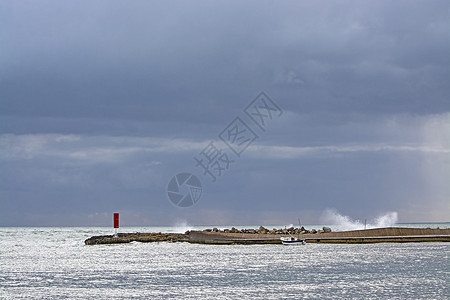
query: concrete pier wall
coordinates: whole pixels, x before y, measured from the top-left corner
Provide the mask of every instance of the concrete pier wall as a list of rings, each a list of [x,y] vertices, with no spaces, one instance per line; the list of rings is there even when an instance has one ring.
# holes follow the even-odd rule
[[[107,235],[103,236],[95,236],[85,240],[85,245],[129,243],[133,241],[144,242],[185,242],[205,244],[281,244],[280,234],[268,234],[258,233],[254,234],[246,233],[231,233],[219,232],[197,231],[191,231],[184,234],[164,233],[119,233],[118,236]],[[306,240],[307,243],[362,243],[425,242],[450,242],[450,229],[410,228],[380,228],[374,229],[339,232],[320,233],[312,234],[300,234],[299,237]]]

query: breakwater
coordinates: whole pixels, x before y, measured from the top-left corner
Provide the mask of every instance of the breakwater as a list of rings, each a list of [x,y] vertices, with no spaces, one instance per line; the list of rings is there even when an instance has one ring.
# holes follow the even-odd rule
[[[84,241],[86,245],[109,244],[129,243],[134,241],[137,242],[189,242],[189,235],[185,234],[167,233],[163,233],[118,233],[117,236],[112,235],[94,236]]]
[[[261,226],[259,229],[245,229],[241,230],[233,229],[218,230],[217,228],[202,230],[204,231],[188,231],[184,234],[174,233],[120,233],[116,236],[111,235],[95,236],[84,241],[86,245],[127,243],[135,241],[138,242],[184,242],[204,244],[281,244],[280,237],[284,235],[284,230],[269,230]],[[336,232],[332,232],[330,228],[325,227],[320,230],[315,230],[307,231],[300,228],[289,228],[291,234],[296,234],[299,238],[304,239],[309,243],[343,243],[347,244],[364,243],[433,242],[450,242],[450,229],[412,228],[403,228],[395,227],[360,230]]]

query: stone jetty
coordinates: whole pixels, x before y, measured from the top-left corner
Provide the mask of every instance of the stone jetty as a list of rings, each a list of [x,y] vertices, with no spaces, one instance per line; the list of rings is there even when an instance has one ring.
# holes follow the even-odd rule
[[[184,242],[206,244],[281,244],[280,237],[286,235],[286,232],[304,239],[309,243],[360,243],[401,242],[450,242],[450,229],[412,228],[402,228],[396,227],[337,232],[332,232],[331,228],[327,227],[317,230],[316,229],[308,230],[302,227],[300,228],[275,229],[270,230],[262,226],[257,229],[238,229],[234,228],[221,230],[217,228],[206,229],[202,231],[188,231],[183,234],[175,233],[120,233],[116,236],[111,235],[95,236],[85,240],[85,245],[110,244],[127,243],[135,241],[138,242]]]
[[[109,244],[129,243],[134,241],[137,242],[189,242],[189,235],[185,234],[168,233],[164,233],[158,232],[160,233],[118,233],[117,236],[109,235],[98,236],[94,236],[84,241],[86,245]]]

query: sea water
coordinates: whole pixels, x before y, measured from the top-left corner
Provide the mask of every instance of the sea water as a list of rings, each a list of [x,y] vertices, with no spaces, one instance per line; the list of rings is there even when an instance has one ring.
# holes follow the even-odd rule
[[[449,256],[450,245],[446,243],[392,243],[347,245],[343,244],[307,244],[303,246],[265,245],[206,245],[183,243],[138,243],[85,246],[84,240],[94,235],[112,234],[111,228],[0,228],[0,299],[40,298],[53,299],[59,298],[74,299],[119,299],[134,298],[161,299],[282,299],[317,298],[323,299],[356,298],[408,298],[449,299]],[[180,232],[181,227],[123,228],[120,232]],[[441,228],[448,227],[444,223]]]

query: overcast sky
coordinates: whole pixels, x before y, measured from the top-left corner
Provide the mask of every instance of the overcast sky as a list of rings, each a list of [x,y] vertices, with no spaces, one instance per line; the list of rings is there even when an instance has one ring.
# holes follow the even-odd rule
[[[120,212],[122,225],[220,224],[261,225],[295,223],[300,216],[304,223],[318,224],[325,209],[334,209],[355,219],[373,218],[390,211],[398,212],[400,222],[449,221],[450,195],[450,3],[446,1],[232,1],[84,1],[0,1],[0,226],[110,225],[112,212]],[[193,173],[201,182],[204,191],[197,203],[189,208],[178,208],[168,200],[167,187],[172,176],[182,172]],[[238,157],[220,140],[219,135],[237,116],[258,136]],[[234,161],[214,182],[194,161],[211,141]],[[267,120],[264,132],[245,114],[244,109],[263,90],[282,111]]]

